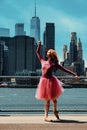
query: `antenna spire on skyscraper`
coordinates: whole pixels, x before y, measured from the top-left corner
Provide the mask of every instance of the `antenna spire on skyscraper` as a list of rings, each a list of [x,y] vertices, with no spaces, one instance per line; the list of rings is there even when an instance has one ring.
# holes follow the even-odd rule
[[[30,22],[30,36],[35,38],[35,43],[37,43],[40,39],[40,21],[39,17],[36,16],[36,0],[34,0],[34,10],[35,8],[34,13],[34,18],[33,16]]]
[[[35,18],[36,16],[36,0],[35,1]]]

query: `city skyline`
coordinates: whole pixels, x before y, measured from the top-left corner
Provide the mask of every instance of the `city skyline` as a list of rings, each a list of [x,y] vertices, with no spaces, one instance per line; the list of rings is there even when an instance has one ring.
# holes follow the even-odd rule
[[[43,34],[45,27],[45,23],[47,22],[51,22],[55,23],[55,48],[58,54],[60,62],[62,60],[62,56],[63,46],[65,43],[68,47],[68,51],[69,50],[70,42],[70,33],[72,32],[76,32],[77,34],[77,38],[79,39],[80,37],[82,44],[83,54],[83,58],[85,61],[85,65],[87,68],[87,57],[86,53],[87,35],[87,29],[86,24],[87,18],[86,14],[87,8],[87,1],[85,0],[72,0],[67,2],[64,0],[53,0],[55,1],[49,0],[37,0],[36,3],[36,16],[40,18],[41,26],[41,40],[43,43]],[[15,24],[18,23],[24,23],[25,25],[25,30],[27,35],[30,35],[30,19],[34,16],[35,6],[34,0],[32,1],[27,0],[23,1],[14,0],[10,1],[6,0],[2,0],[4,1],[1,1],[0,14],[0,28],[10,28],[11,37],[15,35]]]

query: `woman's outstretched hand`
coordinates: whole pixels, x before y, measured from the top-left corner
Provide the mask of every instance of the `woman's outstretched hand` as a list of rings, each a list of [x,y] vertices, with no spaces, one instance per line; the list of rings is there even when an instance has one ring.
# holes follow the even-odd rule
[[[80,78],[77,74],[75,77],[76,80],[80,80]]]
[[[41,46],[41,41],[38,41],[38,46]]]

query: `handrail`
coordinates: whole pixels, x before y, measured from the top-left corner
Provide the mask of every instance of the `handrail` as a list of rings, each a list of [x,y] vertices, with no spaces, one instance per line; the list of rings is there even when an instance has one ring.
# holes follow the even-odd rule
[[[0,78],[40,78],[40,76],[0,76]],[[72,79],[76,77],[73,76],[56,76],[60,79]],[[81,80],[82,79],[87,79],[87,76],[79,76]]]
[[[3,86],[7,87],[11,87],[24,88],[36,88],[37,84],[38,84],[40,76],[0,76],[0,87],[4,87]],[[62,85],[66,88],[70,88],[74,87],[77,88],[75,87],[82,88],[80,87],[84,88],[87,88],[87,77],[85,76],[80,76],[80,79],[82,80],[76,80],[74,76],[57,76],[57,78],[61,80],[63,84]]]
[[[39,111],[39,109],[37,110],[33,109],[35,110],[25,109],[3,109],[5,110],[0,110],[0,112],[26,112],[24,113],[28,112],[32,113],[30,112],[43,112],[45,111],[40,109]],[[87,110],[81,110],[83,109],[78,110],[74,109],[73,110],[69,109],[61,109],[57,111],[60,112],[87,112]],[[49,110],[49,112],[52,112],[54,110]]]

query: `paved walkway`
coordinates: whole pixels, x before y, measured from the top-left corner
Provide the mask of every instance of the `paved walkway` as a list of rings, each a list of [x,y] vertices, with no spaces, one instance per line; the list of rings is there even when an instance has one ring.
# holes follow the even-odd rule
[[[87,130],[87,114],[79,114],[81,115],[77,114],[78,115],[74,114],[76,115],[72,114],[60,114],[60,120],[58,121],[55,119],[53,115],[51,115],[48,117],[54,121],[52,122],[45,122],[44,119],[44,115],[35,115],[29,114],[31,115],[0,115],[0,130]]]

